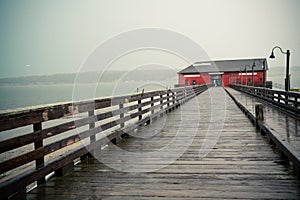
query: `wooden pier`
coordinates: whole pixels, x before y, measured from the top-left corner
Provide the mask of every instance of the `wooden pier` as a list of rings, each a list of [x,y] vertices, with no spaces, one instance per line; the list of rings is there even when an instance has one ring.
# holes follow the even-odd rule
[[[6,199],[116,199],[263,199],[300,199],[297,158],[298,150],[288,145],[289,155],[277,142],[271,135],[274,131],[268,132],[262,128],[258,130],[247,117],[240,109],[247,108],[235,90],[227,89],[227,93],[222,87],[215,87],[197,86],[198,87],[163,91],[121,97],[117,99],[95,100],[92,105],[88,102],[78,104],[75,110],[79,113],[89,113],[83,118],[79,118],[74,125],[74,119],[46,128],[33,124],[34,132],[21,136],[17,136],[18,140],[8,139],[0,142],[1,153],[35,142],[35,148],[30,155],[34,155],[40,152],[40,157],[17,156],[0,163],[0,169],[5,172],[21,166],[25,163],[34,161],[35,165],[25,172],[17,175],[0,183],[0,195]],[[71,104],[62,105],[35,110],[27,113],[12,113],[8,116],[22,116],[26,119],[31,119],[32,113],[41,113],[30,124],[44,123],[51,119],[64,117],[75,114],[74,108],[70,109]],[[86,125],[88,130],[82,130],[83,135],[75,134],[54,142],[45,143],[41,142],[49,137],[49,133],[59,135],[63,132],[73,130],[75,125]],[[68,148],[88,139],[89,143],[82,147],[75,147],[69,152],[48,161],[45,156],[49,153]],[[23,126],[24,121],[2,115],[0,119],[7,124],[2,130],[7,130],[16,125]],[[36,180],[39,186],[26,194],[26,186]],[[114,127],[118,127],[104,136],[98,138],[97,134]],[[45,182],[45,176],[54,171],[56,175]],[[96,120],[112,119],[99,125]],[[113,110],[97,112],[112,106]],[[116,150],[116,146],[123,150],[123,154]],[[259,123],[270,129],[270,124]],[[273,141],[276,145],[270,145],[267,141]],[[47,109],[48,119],[43,114]],[[91,151],[96,158],[89,157]],[[250,117],[252,111],[247,110]],[[135,158],[135,154],[142,155]],[[20,140],[24,137],[28,140]],[[297,136],[298,130],[293,137]],[[74,165],[75,160],[78,164]]]

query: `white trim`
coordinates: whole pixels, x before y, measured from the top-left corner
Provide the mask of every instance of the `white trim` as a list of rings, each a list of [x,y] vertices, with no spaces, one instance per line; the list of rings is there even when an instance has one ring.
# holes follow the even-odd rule
[[[194,74],[196,75],[184,75],[184,77],[200,77],[202,75],[198,74]]]
[[[225,73],[223,72],[212,72],[207,74],[211,75],[221,75]]]
[[[210,66],[212,64],[208,62],[206,63],[194,63],[193,66]]]
[[[241,76],[242,75],[243,76],[248,75],[252,75],[252,73],[248,73],[248,71],[246,75],[246,73],[240,73],[237,75]],[[256,71],[255,73],[254,71],[253,75],[257,75]]]

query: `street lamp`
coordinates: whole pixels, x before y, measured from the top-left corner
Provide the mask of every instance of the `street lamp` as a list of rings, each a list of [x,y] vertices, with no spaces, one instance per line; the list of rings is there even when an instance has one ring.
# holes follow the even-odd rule
[[[246,84],[248,87],[248,82],[247,71],[247,67],[250,67],[250,65],[245,65],[246,79]]]
[[[240,68],[240,83],[238,84],[242,85],[242,68]]]
[[[289,91],[290,89],[290,82],[289,67],[290,51],[291,50],[287,50],[285,53],[281,48],[282,47],[276,46],[274,47],[273,48],[271,54],[269,58],[273,59],[274,57],[275,59],[274,51],[277,47],[281,52],[282,54],[286,54],[287,55],[286,60],[286,71],[285,86],[285,91]]]
[[[254,60],[252,67],[252,86],[254,86],[254,67],[256,67],[255,62]]]
[[[266,68],[265,64],[266,66],[266,62],[264,59],[263,64],[263,85],[265,89],[266,87]]]

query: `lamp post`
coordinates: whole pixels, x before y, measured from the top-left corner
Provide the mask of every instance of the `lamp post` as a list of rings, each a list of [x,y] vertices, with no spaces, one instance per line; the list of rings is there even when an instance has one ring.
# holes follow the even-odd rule
[[[254,60],[252,67],[252,86],[254,86],[254,67],[256,67],[255,62]]]
[[[273,59],[274,57],[275,59],[274,51],[277,47],[281,52],[282,54],[286,54],[287,55],[286,58],[286,71],[285,86],[285,91],[289,91],[290,89],[290,82],[289,67],[290,54],[290,50],[288,50],[285,52],[280,48],[282,47],[276,46],[274,47],[273,48],[271,54],[269,58]]]
[[[240,68],[240,83],[238,84],[242,85],[242,68]]]
[[[247,72],[247,67],[250,67],[250,65],[245,65],[246,79],[246,84],[248,87],[248,83]]]
[[[266,65],[265,67],[266,61],[263,61],[263,87],[266,88]]]

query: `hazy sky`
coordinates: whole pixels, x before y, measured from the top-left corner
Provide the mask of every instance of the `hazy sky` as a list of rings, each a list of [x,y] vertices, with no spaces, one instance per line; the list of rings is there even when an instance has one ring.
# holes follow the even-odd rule
[[[53,0],[44,1],[18,0],[1,0],[0,5],[0,42],[1,46],[0,61],[1,77],[7,77],[27,75],[77,72],[81,64],[91,51],[101,43],[109,38],[122,32],[140,28],[152,27],[172,30],[185,35],[201,45],[212,59],[268,57],[273,46],[278,45],[284,49],[291,49],[291,66],[300,66],[300,30],[299,26],[300,14],[300,0],[185,0],[180,1],[170,0],[108,0],[104,1],[98,0]],[[268,60],[270,66],[285,66],[285,56],[276,51],[277,58],[273,61]],[[175,66],[179,69],[186,66]]]

